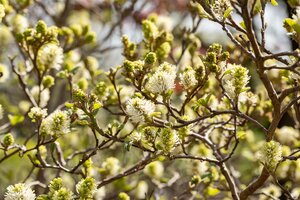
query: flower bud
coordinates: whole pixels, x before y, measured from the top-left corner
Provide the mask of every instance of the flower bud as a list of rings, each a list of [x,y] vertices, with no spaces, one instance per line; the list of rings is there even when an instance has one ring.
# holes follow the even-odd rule
[[[156,179],[160,179],[163,175],[164,171],[164,167],[162,163],[159,161],[155,161],[151,163],[146,166],[144,170],[144,173],[150,177]]]
[[[158,30],[155,24],[149,20],[144,20],[142,23],[142,29],[145,39],[150,40],[152,40],[157,37],[158,33]]]
[[[130,200],[130,198],[126,193],[122,192],[120,194],[119,192],[118,199],[119,200]]]
[[[80,200],[82,200],[93,199],[93,195],[96,191],[97,187],[95,179],[90,177],[86,177],[88,178],[83,179],[78,183],[76,185],[76,190],[78,193],[80,197]]]
[[[36,31],[37,33],[41,33],[43,36],[45,34],[47,30],[47,26],[45,22],[41,20],[39,20],[36,26]]]
[[[42,82],[44,88],[49,88],[53,86],[55,82],[54,76],[53,78],[51,75],[46,75],[48,76],[44,76]]]
[[[144,61],[146,62],[144,63],[151,65],[155,63],[157,61],[156,54],[152,52],[149,52],[145,57]]]
[[[10,133],[9,133],[5,135],[2,142],[2,145],[5,149],[14,144],[14,138],[12,134]]]

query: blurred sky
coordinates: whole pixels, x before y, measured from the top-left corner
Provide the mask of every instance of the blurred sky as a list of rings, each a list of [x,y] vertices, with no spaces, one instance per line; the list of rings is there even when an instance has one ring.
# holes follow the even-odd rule
[[[273,52],[277,52],[291,50],[291,43],[284,28],[282,27],[284,18],[288,17],[287,8],[285,2],[278,0],[279,6],[276,7],[268,4],[266,9],[265,20],[267,24],[266,37],[266,45],[267,49]],[[214,42],[218,42],[224,45],[230,41],[229,39],[219,25],[206,19],[203,19],[196,33],[200,35],[203,44],[208,46],[210,44]],[[135,42],[140,42],[143,36],[139,26],[134,22],[132,18],[129,18],[124,21],[122,28],[123,33],[129,36],[130,39]],[[153,10],[157,10],[161,14],[174,20],[174,25],[178,21],[183,19],[183,13],[179,11],[171,13],[161,11],[163,8],[155,8],[155,6],[159,5],[158,0],[154,0],[142,8],[142,13],[149,14]],[[107,68],[118,65],[122,63],[123,58],[119,56],[122,52],[122,49],[117,49],[101,55],[100,58],[104,60],[104,67]],[[104,47],[115,46],[123,46],[120,42],[121,32],[117,29],[112,37],[103,44]],[[109,30],[109,27],[101,26],[98,23],[95,27],[102,35]],[[186,17],[181,27],[191,27],[192,24],[191,17]],[[260,31],[261,23],[258,16],[254,20],[256,24],[256,28],[258,31],[258,38],[260,38]],[[135,10],[140,10],[145,0],[139,0]],[[243,20],[234,15],[233,18],[240,23]],[[84,0],[84,1],[88,2],[93,0]],[[177,0],[176,3],[181,2]],[[95,1],[102,1],[100,0],[94,0]]]

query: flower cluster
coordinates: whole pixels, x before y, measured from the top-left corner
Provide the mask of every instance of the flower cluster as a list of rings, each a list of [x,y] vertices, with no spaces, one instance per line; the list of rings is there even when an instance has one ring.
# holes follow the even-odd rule
[[[120,167],[119,160],[117,158],[113,157],[110,157],[108,158],[103,162],[101,167],[102,167],[101,171],[103,174],[110,175],[116,174],[120,169]]]
[[[165,62],[159,66],[155,73],[151,76],[150,77],[146,85],[146,89],[150,92],[154,94],[158,94],[162,95],[166,94],[169,90],[173,89],[175,85],[174,84],[176,77],[176,67],[166,62]]]
[[[277,165],[282,158],[282,148],[279,142],[271,141],[270,142],[266,142],[263,146],[260,153],[260,159],[264,164],[270,171],[274,171]]]
[[[155,110],[155,104],[150,101],[143,98],[135,97],[136,98],[129,99],[126,104],[126,112],[127,114],[134,123],[143,122],[145,121],[145,117],[147,117],[152,114]]]
[[[170,154],[175,148],[175,147],[179,142],[179,138],[177,132],[175,130],[168,128],[163,128],[159,134],[160,138],[160,140],[158,146],[159,147],[160,147],[165,154]]]
[[[162,177],[164,172],[164,167],[162,163],[163,162],[157,161],[155,161],[149,164],[145,167],[144,172],[145,174],[152,178],[158,179]]]
[[[74,195],[73,194],[70,190],[63,186],[63,183],[61,178],[56,178],[52,180],[48,186],[49,190],[48,194],[43,194],[37,197],[37,200],[46,200],[50,199],[54,200],[58,200],[62,199],[67,200],[72,200],[74,199]]]
[[[196,73],[194,69],[192,67],[188,67],[179,75],[180,83],[185,87],[183,88],[188,89],[196,85],[198,81],[197,81],[196,77]]]
[[[39,68],[42,69],[50,69],[52,68],[58,70],[61,68],[61,64],[63,63],[63,49],[57,45],[52,43],[51,43],[44,45],[41,49],[38,54],[38,58]]]
[[[216,0],[213,6],[212,7],[213,13],[214,11],[215,16],[218,20],[222,20],[226,18],[227,16],[228,18],[228,16],[232,10],[232,9],[231,5],[230,0]]]
[[[249,83],[250,78],[248,74],[248,69],[245,68],[240,65],[232,64],[227,64],[227,67],[224,73],[222,81],[223,83],[224,88],[229,97],[236,101],[237,101],[240,94],[248,90],[249,89],[245,86]]]
[[[86,178],[81,180],[76,186],[76,190],[78,193],[80,197],[80,200],[86,200],[93,199],[93,195],[96,191],[97,187],[96,184],[95,179],[91,178],[92,177],[88,177]]]
[[[29,23],[27,19],[27,18],[20,14],[16,14],[16,15],[12,17],[11,22],[10,22],[14,32],[16,33],[20,33],[26,30],[26,29],[29,25]]]
[[[29,111],[28,115],[32,120],[34,122],[39,121],[43,119],[48,115],[47,110],[48,109],[43,109],[39,107],[33,107],[30,109],[30,113]]]
[[[4,200],[34,200],[36,196],[33,190],[28,186],[22,183],[18,183],[18,184],[8,186],[7,189],[7,193],[6,191]]]
[[[40,127],[41,134],[48,135],[56,137],[58,137],[67,133],[70,132],[70,119],[66,111],[63,111],[57,110],[51,114],[46,118],[42,121],[41,128]]]

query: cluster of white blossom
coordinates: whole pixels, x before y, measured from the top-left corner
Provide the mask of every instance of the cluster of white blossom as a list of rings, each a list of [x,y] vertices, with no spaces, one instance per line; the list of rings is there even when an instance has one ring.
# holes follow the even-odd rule
[[[26,17],[20,14],[16,14],[16,15],[12,17],[11,21],[11,25],[14,32],[19,33],[24,32],[29,25],[29,23]]]
[[[215,15],[218,20],[222,20],[224,19],[224,15],[226,15],[226,12],[230,12],[231,8],[231,5],[230,0],[216,0],[213,6],[212,7],[213,11]]]
[[[157,70],[149,79],[146,85],[146,89],[150,92],[156,94],[166,94],[169,90],[174,88],[175,85],[174,84],[176,77],[176,67],[166,62],[165,62],[159,66]]]
[[[248,69],[247,69],[240,65],[232,64],[227,64],[227,67],[222,78],[223,86],[226,92],[229,96],[231,98],[235,100],[238,100],[239,95],[242,93],[247,91],[249,89],[245,86],[249,83],[250,78],[248,74]]]
[[[151,163],[146,166],[144,170],[144,173],[150,177],[156,179],[158,179],[162,177],[164,172],[164,167],[162,163],[163,162],[157,161],[155,161]]]
[[[125,107],[126,111],[127,114],[134,123],[143,122],[145,121],[145,117],[149,116],[149,115],[155,111],[155,104],[150,101],[143,98],[136,97],[131,99],[130,99],[127,101],[126,108]]]
[[[54,136],[57,137],[65,134],[70,132],[70,118],[67,113],[66,111],[57,110],[51,114],[46,118],[42,121],[41,127],[40,132],[41,130],[41,134]]]
[[[91,199],[93,199],[93,196],[97,189],[97,187],[95,179],[90,177],[86,177],[88,178],[83,179],[79,182],[76,185],[76,190],[80,197],[80,200]]]
[[[18,183],[18,184],[8,186],[7,189],[7,193],[6,191],[4,200],[34,200],[36,196],[33,190],[28,186],[22,183]]]
[[[197,81],[196,77],[196,73],[194,69],[191,67],[187,67],[180,75],[179,73],[179,77],[181,85],[183,85],[185,89],[188,89],[196,85],[198,81]]]
[[[270,142],[266,142],[263,146],[260,152],[260,159],[269,170],[274,171],[274,170],[279,162],[282,158],[282,148],[279,142],[271,141]]]
[[[280,143],[287,145],[296,144],[300,137],[300,133],[298,129],[296,129],[292,128],[294,127],[284,126],[279,129],[277,129],[275,133],[276,137]]]
[[[45,119],[44,118],[48,115],[47,110],[48,109],[43,109],[39,107],[33,107],[30,109],[30,113],[29,111],[28,115],[33,121]]]
[[[43,70],[52,68],[58,70],[61,68],[61,64],[63,63],[63,57],[64,59],[63,53],[63,49],[57,45],[52,43],[51,43],[44,45],[38,53],[38,60],[39,68],[41,68]]]
[[[105,174],[109,174],[112,175],[117,173],[120,169],[120,164],[118,159],[114,157],[108,157],[102,164],[101,166],[103,171]]]

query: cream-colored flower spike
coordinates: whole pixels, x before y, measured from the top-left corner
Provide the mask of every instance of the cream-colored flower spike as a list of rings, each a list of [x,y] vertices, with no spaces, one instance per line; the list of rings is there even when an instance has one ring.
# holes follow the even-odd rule
[[[249,73],[248,69],[247,69],[240,65],[232,64],[228,64],[226,69],[222,80],[223,86],[226,92],[229,96],[230,98],[239,100],[238,99],[239,95],[244,92],[248,90],[249,89],[245,86],[248,84],[250,77],[248,74]]]
[[[125,108],[127,114],[134,123],[143,122],[145,121],[145,116],[147,116],[154,112],[155,110],[155,104],[148,100],[142,98],[136,97],[128,100]]]
[[[166,63],[161,64],[155,73],[150,77],[148,82],[146,86],[146,89],[150,92],[156,94],[164,94],[169,90],[174,88],[175,84],[174,84],[176,76],[176,67],[170,64],[165,62]]]
[[[59,70],[61,67],[62,62],[63,64],[63,49],[55,44],[50,43],[43,46],[41,50],[39,51],[38,55],[38,59],[39,67],[43,70],[53,68],[57,70]]]
[[[11,185],[8,187],[7,188],[7,193],[6,191],[5,196],[4,200],[34,200],[36,196],[33,190],[28,186],[22,183],[17,183],[19,184]]]

